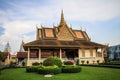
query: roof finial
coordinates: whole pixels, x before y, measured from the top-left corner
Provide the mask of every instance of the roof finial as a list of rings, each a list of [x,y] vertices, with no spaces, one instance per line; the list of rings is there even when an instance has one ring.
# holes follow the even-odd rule
[[[24,52],[24,47],[23,49],[24,41],[22,39],[22,43],[21,43],[19,52]]]
[[[80,27],[81,32],[82,31],[82,27]]]
[[[38,29],[37,23],[36,25],[36,29]]]
[[[72,25],[70,23],[70,27],[72,30]]]
[[[11,52],[11,48],[9,43],[8,41],[5,47],[4,52]]]
[[[60,25],[63,25],[65,23],[64,18],[64,14],[62,9],[61,14],[61,18]]]

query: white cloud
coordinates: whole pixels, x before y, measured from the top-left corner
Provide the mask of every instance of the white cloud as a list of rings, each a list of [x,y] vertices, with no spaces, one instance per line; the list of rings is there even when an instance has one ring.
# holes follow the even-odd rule
[[[111,19],[115,17],[120,16],[120,1],[118,0],[109,0],[111,1],[107,0],[69,0],[69,2],[66,0],[67,1],[63,0],[62,4],[64,11],[68,14],[67,17],[69,19],[74,20],[89,21],[87,22],[98,21],[103,21]]]
[[[32,6],[32,4],[28,5],[22,5],[18,3],[16,4],[17,3],[8,2],[9,5],[13,7],[6,10],[0,10],[0,24],[5,30],[4,34],[1,36],[0,37],[0,48],[4,45],[9,41],[12,46],[13,51],[17,51],[21,42],[23,36],[24,41],[26,42],[31,41],[35,39],[35,35],[25,35],[28,33],[35,31],[36,27],[35,28],[36,24],[40,25],[42,24],[45,26],[52,26],[54,22],[55,25],[59,23],[60,17],[60,13],[62,9],[64,10],[65,18],[66,21],[85,21],[90,22],[101,21],[105,21],[113,18],[119,16],[120,18],[120,1],[118,0],[81,0],[55,0],[53,1],[51,0],[50,3],[45,6],[41,4],[38,2],[35,4],[39,4],[41,5],[38,6]],[[32,3],[31,1],[30,3]]]

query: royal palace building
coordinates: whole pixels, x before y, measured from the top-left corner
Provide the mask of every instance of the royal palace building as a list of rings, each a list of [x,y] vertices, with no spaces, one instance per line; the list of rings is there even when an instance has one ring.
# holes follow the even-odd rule
[[[59,57],[62,61],[69,60],[71,60],[75,62],[76,63],[77,61],[80,65],[81,64],[85,63],[84,64],[88,63],[90,64],[97,63],[99,61],[100,63],[104,62],[104,54],[106,54],[106,45],[104,45],[94,42],[91,41],[86,31],[80,30],[81,29],[75,30],[68,26],[64,19],[64,15],[62,10],[61,14],[61,18],[60,22],[58,26],[53,26],[53,28],[48,28],[44,26],[40,26],[42,27],[40,28],[37,27],[36,32],[36,40],[32,41],[33,42],[25,43],[23,46],[24,48],[27,52],[27,61],[26,59],[27,66],[31,66],[33,62],[41,62],[46,58],[50,56],[55,56]]]

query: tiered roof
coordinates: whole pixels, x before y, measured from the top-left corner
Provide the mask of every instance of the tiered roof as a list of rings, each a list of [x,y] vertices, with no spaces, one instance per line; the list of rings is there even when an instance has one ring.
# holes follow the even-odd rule
[[[53,28],[49,28],[42,26],[40,27],[42,28],[38,28],[37,26],[37,40],[41,40],[39,39],[43,40],[47,40],[46,39],[50,40],[53,39],[58,40],[62,40],[58,38],[61,36],[62,33],[63,37],[65,37],[63,36],[67,34],[67,36],[70,36],[70,34],[74,41],[75,40],[83,40],[90,41],[90,39],[86,32],[87,31],[78,30],[74,30],[67,25],[64,19],[64,15],[62,10],[60,24],[57,26],[53,26]],[[63,33],[64,31],[64,35]],[[67,41],[66,39],[65,41]]]
[[[27,49],[27,47],[31,47],[29,46],[34,47],[36,46],[41,47],[77,47],[75,48],[82,47],[98,47],[105,46],[94,42],[91,42],[89,37],[86,31],[79,30],[75,30],[68,26],[65,21],[64,19],[64,15],[62,10],[60,24],[57,26],[53,26],[53,28],[49,28],[42,26],[40,27],[42,28],[38,28],[37,26],[37,29],[36,40],[29,43],[24,44],[24,48]]]

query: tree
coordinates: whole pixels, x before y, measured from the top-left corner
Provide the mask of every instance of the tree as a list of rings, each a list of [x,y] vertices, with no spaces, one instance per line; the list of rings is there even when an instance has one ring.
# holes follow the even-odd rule
[[[1,63],[4,58],[3,54],[0,50],[0,67],[1,65]],[[1,74],[1,68],[0,69],[0,76]]]
[[[0,60],[1,62],[4,58],[3,54],[0,50]],[[1,65],[1,64],[0,63],[0,65]]]

